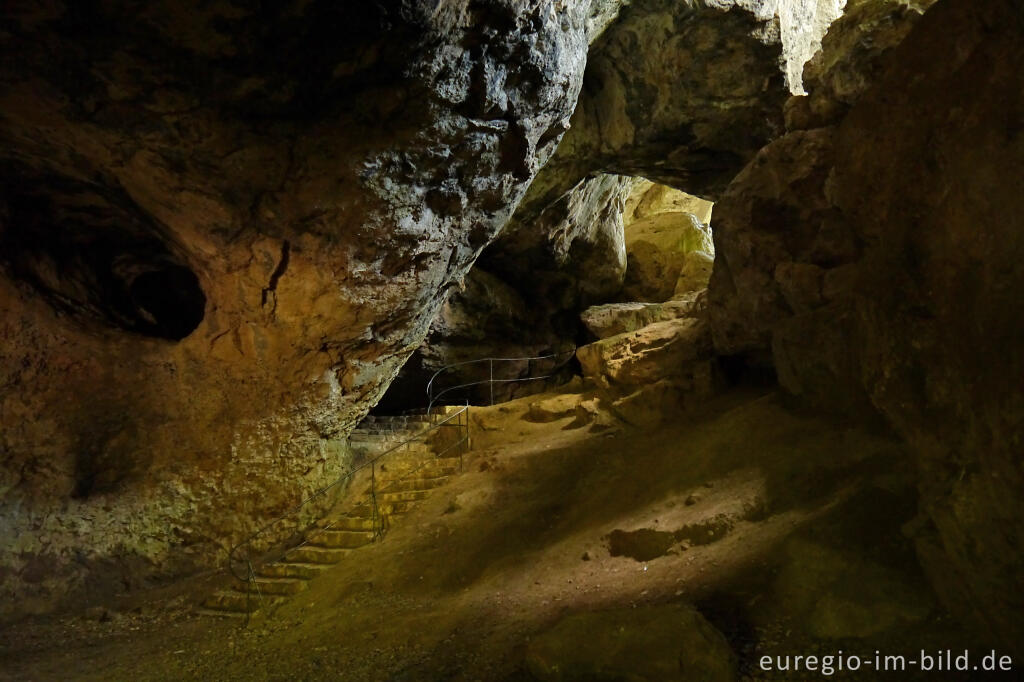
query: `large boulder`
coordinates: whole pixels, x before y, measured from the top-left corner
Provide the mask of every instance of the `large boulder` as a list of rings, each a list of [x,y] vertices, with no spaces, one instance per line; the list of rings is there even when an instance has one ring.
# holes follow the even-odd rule
[[[710,224],[713,206],[712,202],[686,193],[671,187],[640,178],[635,181],[630,194],[625,203],[623,215],[624,223],[630,223],[664,213],[692,214],[704,225]]]
[[[549,630],[532,638],[526,651],[526,667],[535,678],[547,682],[582,682],[591,680],[672,681],[728,682],[737,679],[737,660],[724,636],[695,609],[686,605],[667,605],[580,613],[565,617]]]
[[[626,386],[640,386],[670,377],[681,377],[690,374],[694,366],[703,364],[710,358],[711,344],[710,334],[706,322],[698,317],[688,317],[650,324],[635,331],[615,335],[581,347],[576,354],[585,376],[603,380],[613,385]]]
[[[714,262],[714,256],[705,251],[695,250],[686,254],[675,284],[672,299],[677,300],[689,297],[707,288],[710,282],[710,278],[713,272]]]
[[[566,129],[580,89],[592,22],[588,4],[549,1],[317,3],[236,4],[156,1],[142,7],[117,0],[83,3],[55,1],[6,7],[0,76],[0,452],[0,610],[43,609],[86,579],[97,594],[149,576],[177,574],[221,561],[229,544],[340,475],[352,463],[343,441],[426,334],[437,311],[508,217]]]
[[[599,339],[603,339],[620,334],[635,331],[654,323],[685,317],[694,317],[703,311],[706,298],[702,293],[675,300],[671,300],[664,303],[643,303],[637,302],[605,304],[588,308],[581,315],[581,319],[591,334]]]
[[[774,581],[773,596],[781,609],[815,638],[840,640],[869,637],[880,633],[893,632],[924,620],[935,608],[930,592],[898,571],[867,559],[851,551],[844,551],[803,539],[791,539],[783,548],[785,559]]]
[[[860,253],[856,239],[827,199],[824,189],[832,166],[834,129],[825,128],[791,133],[765,147],[736,178],[716,205],[715,220],[716,261],[709,286],[709,304],[716,351],[727,356],[769,347],[775,325],[792,314],[801,301],[820,298],[820,277],[810,279],[798,264],[823,270],[838,268],[856,259]]]

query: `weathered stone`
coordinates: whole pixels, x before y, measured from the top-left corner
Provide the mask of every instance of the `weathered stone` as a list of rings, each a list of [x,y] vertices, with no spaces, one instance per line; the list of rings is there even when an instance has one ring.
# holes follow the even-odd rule
[[[626,423],[641,428],[652,428],[678,418],[679,414],[696,406],[712,392],[714,376],[711,361],[701,361],[688,364],[685,373],[644,385],[621,397],[612,399],[610,410],[617,417]]]
[[[713,254],[714,248],[710,229],[690,213],[660,213],[635,221],[626,226],[626,240],[627,268],[621,297],[627,300],[660,302],[670,299],[677,289],[676,285],[687,259],[687,254],[696,251]]]
[[[584,401],[584,396],[570,393],[556,395],[531,403],[524,418],[533,422],[543,423],[555,421],[571,417],[575,417],[579,420],[587,421],[594,416],[591,412],[581,406]]]
[[[688,194],[673,188],[644,179],[637,179],[625,203],[623,214],[624,223],[630,223],[662,213],[685,213],[694,215],[704,225],[710,225],[713,206],[712,202]]]
[[[629,178],[603,175],[579,185],[527,225],[514,220],[507,225],[500,240],[485,251],[460,288],[452,291],[431,327],[427,338],[401,371],[381,401],[380,409],[390,411],[409,409],[423,404],[423,388],[437,370],[448,367],[438,382],[450,387],[489,379],[489,367],[478,363],[457,364],[490,357],[517,358],[544,356],[572,347],[579,332],[577,312],[590,304],[614,299],[620,290],[626,267],[622,222],[622,204],[633,183]],[[487,403],[492,398],[500,401],[550,388],[551,381],[480,386],[448,397]],[[549,373],[572,359],[571,350],[555,363],[503,363],[498,366],[500,378],[509,379]]]
[[[853,0],[847,7],[844,15],[832,24],[821,43],[821,48],[803,67],[804,86],[809,95],[787,103],[787,128],[791,130],[823,126],[838,122],[849,109],[880,75],[889,51],[901,43],[927,8],[934,4],[935,0]]]
[[[927,520],[918,537],[922,563],[948,607],[1016,650],[1022,641],[1020,581],[1024,532],[1019,444],[1024,438],[1023,367],[1020,354],[1009,352],[1024,335],[1018,308],[1024,292],[1020,233],[1010,216],[1022,215],[1022,139],[1008,123],[1024,116],[1022,75],[1014,65],[1024,61],[1024,18],[1015,2],[939,1],[912,26],[901,44],[875,57],[870,39],[824,40],[824,59],[843,64],[843,55],[828,56],[831,43],[867,53],[869,69],[838,73],[831,82],[849,109],[837,126],[790,134],[772,144],[742,173],[715,208],[717,259],[709,293],[715,347],[724,353],[763,348],[770,338],[781,383],[818,406],[850,411],[852,405],[873,405],[908,442],[917,461],[922,510]],[[896,15],[913,19],[915,12],[895,8]]]
[[[773,326],[792,313],[783,290],[784,285],[796,303],[820,298],[820,285],[795,286],[792,276],[804,266],[833,267],[842,264],[834,258],[845,254],[831,254],[816,247],[819,233],[829,224],[833,232],[841,221],[826,197],[825,185],[832,166],[834,129],[825,128],[791,133],[765,147],[751,164],[739,174],[716,206],[715,219],[716,262],[709,285],[709,313],[717,352],[730,355],[769,347]]]
[[[714,257],[705,251],[696,250],[686,254],[673,290],[672,299],[678,299],[689,296],[697,292],[706,290],[713,271]]]
[[[779,0],[777,12],[780,18],[780,28],[785,74],[790,91],[796,94],[804,93],[806,74],[806,64],[819,50],[826,32],[843,13],[845,7],[849,9],[847,0]]]
[[[829,639],[865,638],[882,632],[892,632],[924,620],[935,607],[932,596],[899,573],[863,558],[852,552],[845,552],[803,540],[793,540],[786,544],[786,560],[775,582],[775,594],[778,604],[789,612],[813,637]]]
[[[1019,123],[1024,117],[1024,75],[1016,65],[1024,62],[1024,20],[1019,3],[1003,0],[981,3],[951,0],[934,4],[891,55],[887,70],[844,119],[837,140],[833,198],[868,247],[860,276],[863,293],[861,373],[873,401],[918,453],[923,508],[938,531],[946,557],[927,569],[961,585],[981,615],[980,621],[1017,652],[1024,641],[1021,547],[1024,543],[1024,474],[1019,463],[1024,431],[1024,355],[1018,351],[1024,334],[1024,316],[1019,313],[1024,294],[1024,249],[1017,217],[1024,214],[1024,142]]]
[[[591,303],[606,301],[615,296],[621,288],[627,264],[623,230],[623,205],[633,183],[630,178],[602,174],[596,178],[583,181],[528,223],[513,219],[496,242],[481,257],[480,264],[498,275],[532,301],[544,302],[547,316],[567,313],[574,314]]]
[[[662,303],[617,303],[590,307],[581,314],[581,319],[589,331],[598,338],[602,339],[622,333],[635,331],[650,324],[697,314],[703,310],[704,297],[691,296],[678,300],[673,300]]]
[[[591,47],[585,80],[586,86],[558,152],[537,177],[517,211],[517,217],[524,225],[589,175],[600,172],[639,176],[701,196],[712,196],[720,191],[759,148],[782,130],[781,107],[788,94],[779,66],[782,49],[776,23],[777,3],[752,4],[735,0],[697,6],[653,0],[635,0]]]
[[[419,345],[448,291],[457,287],[484,246],[497,234],[566,129],[579,92],[588,41],[588,3],[552,2],[426,3],[391,0],[373,3],[280,3],[248,7],[190,2],[152,2],[141,12],[115,1],[6,8],[0,77],[0,340],[0,457],[2,461],[0,610],[46,604],[89,574],[109,589],[124,588],[111,564],[138,567],[137,575],[177,574],[222,560],[227,545],[339,475],[351,462],[339,443],[384,390],[407,356]],[[18,574],[42,555],[50,577],[28,584]]]
[[[655,382],[664,378],[684,375],[692,364],[708,357],[711,349],[710,335],[706,321],[695,318],[685,318],[651,324],[635,331],[615,335],[577,349],[577,355],[586,377],[602,378],[619,385],[641,385]]]
[[[584,612],[567,616],[549,630],[531,639],[526,652],[526,667],[537,680],[564,682],[605,679],[646,681],[665,680],[701,680],[707,682],[736,680],[736,659],[724,636],[693,608],[685,605],[668,605],[609,611]]]

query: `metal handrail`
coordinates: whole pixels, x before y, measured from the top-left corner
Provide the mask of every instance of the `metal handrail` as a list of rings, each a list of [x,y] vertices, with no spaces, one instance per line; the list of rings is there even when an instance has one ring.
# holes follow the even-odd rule
[[[263,602],[252,557],[252,543],[277,525],[294,516],[309,504],[343,483],[352,479],[358,472],[371,468],[371,503],[373,507],[372,515],[375,538],[383,536],[383,517],[381,517],[381,527],[377,529],[378,511],[376,499],[376,466],[379,461],[402,448],[425,437],[456,419],[456,425],[463,427],[461,415],[466,414],[465,435],[434,456],[440,457],[451,449],[469,441],[469,405],[467,404],[438,422],[434,423],[351,469],[333,482],[314,493],[294,507],[261,527],[231,547],[228,553],[228,570],[235,578],[246,584],[247,602],[250,594],[249,585],[255,586],[257,597]],[[464,361],[447,365],[436,371],[428,382],[426,390],[428,401],[426,415],[432,419],[434,404],[439,398],[449,392],[478,385],[490,384],[491,404],[494,404],[493,387],[494,383],[511,383],[549,379],[555,372],[539,376],[520,377],[509,379],[494,379],[494,362],[528,362],[553,359],[566,356],[567,361],[577,350],[573,349],[541,356],[508,358],[494,357]],[[488,362],[489,374],[488,379],[445,388],[434,394],[434,381],[443,373],[457,367]],[[309,541],[308,534],[300,545],[290,546],[279,553],[269,552],[259,559],[263,562],[278,560],[295,548]],[[235,570],[239,563],[245,567],[244,577]],[[244,562],[238,553],[246,547]],[[322,532],[331,528],[331,524],[319,528]],[[463,452],[459,452],[461,470]]]
[[[486,384],[490,386],[490,405],[494,404],[493,388],[495,383],[512,383],[541,380],[554,376],[554,372],[540,376],[520,377],[508,379],[494,379],[494,362],[529,362],[557,358],[566,356],[566,361],[576,353],[576,347],[572,349],[552,354],[529,357],[492,357],[463,361],[446,365],[434,372],[427,384],[426,390],[428,401],[427,415],[431,413],[434,405],[441,396],[456,390]],[[489,378],[445,388],[434,394],[434,382],[441,374],[454,368],[474,364],[479,364],[488,362]]]
[[[390,454],[411,443],[419,440],[446,425],[454,419],[458,418],[457,425],[462,426],[461,414],[466,414],[466,425],[467,435],[434,457],[440,456],[455,446],[468,441],[469,420],[468,415],[469,406],[467,405],[450,414],[437,423],[431,425],[399,443],[387,449],[349,471],[339,478],[302,501],[293,508],[277,517],[237,543],[230,550],[228,556],[228,569],[235,578],[244,583],[255,583],[255,574],[252,563],[251,550],[251,543],[278,524],[295,515],[311,502],[318,499],[342,483],[352,478],[359,472],[369,467],[374,478],[376,473],[376,463]],[[236,563],[242,563],[246,568],[246,576],[241,576],[236,570]],[[289,547],[273,559],[263,558],[263,561],[272,561],[280,558],[295,547]],[[249,547],[243,560],[237,554],[243,546]],[[376,520],[376,511],[373,518]],[[374,500],[374,510],[376,505]]]

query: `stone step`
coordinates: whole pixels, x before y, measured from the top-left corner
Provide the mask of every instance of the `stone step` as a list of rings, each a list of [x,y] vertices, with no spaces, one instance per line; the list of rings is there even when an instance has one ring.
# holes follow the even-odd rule
[[[253,612],[264,606],[280,602],[280,597],[268,596],[268,593],[262,593],[262,602],[259,594],[254,590],[247,596],[244,592],[232,589],[218,591],[208,597],[202,604],[202,608],[217,611],[225,611],[244,614]]]
[[[287,562],[332,565],[338,563],[348,554],[350,550],[338,548],[326,548],[307,545],[301,545],[290,550],[286,553],[284,558]]]
[[[430,477],[422,477],[418,476],[401,479],[388,484],[383,488],[381,492],[386,493],[413,491],[427,491],[445,485],[450,478],[446,476]]]
[[[308,583],[357,548],[373,542],[377,525],[389,527],[391,519],[407,513],[416,502],[427,497],[430,490],[446,484],[451,476],[460,471],[460,457],[436,457],[433,448],[420,441],[414,441],[387,455],[377,466],[376,510],[367,498],[343,516],[321,521],[322,530],[308,537],[305,543],[286,552],[283,559],[260,566],[249,594],[245,592],[246,586],[218,591],[206,599],[195,613],[218,617],[243,617],[264,607],[279,604],[288,596],[308,589]],[[410,415],[402,418],[378,418],[371,420],[369,428],[359,428],[354,434],[357,445],[365,449],[370,457],[378,455],[413,435],[393,428],[403,424],[418,432],[432,421],[425,416]]]
[[[332,520],[328,523],[330,528],[336,530],[361,531],[370,531],[374,530],[374,523],[372,518],[353,516],[343,516]]]
[[[414,502],[409,501],[391,502],[383,502],[378,497],[378,503],[377,508],[379,514],[395,517],[409,512]],[[349,511],[349,515],[362,518],[373,519],[373,506],[368,502],[364,502],[354,507]]]
[[[401,430],[379,429],[355,429],[349,435],[349,441],[360,441],[375,442],[392,441],[396,443],[416,438],[420,430],[418,429]],[[418,440],[414,443],[424,444]]]
[[[232,611],[201,607],[197,607],[192,611],[199,615],[224,618],[245,618],[248,614],[244,611]]]
[[[308,582],[304,579],[285,577],[257,577],[254,581],[261,595],[291,595],[302,591],[308,589]]]
[[[385,470],[391,479],[402,478],[411,475],[418,475],[425,478],[439,476],[449,476],[459,472],[459,458],[440,458],[428,457],[418,462],[406,463],[399,463],[391,465]]]
[[[329,530],[321,531],[307,540],[309,545],[317,547],[354,549],[373,542],[374,536],[374,531]]]
[[[327,564],[290,562],[283,562],[279,561],[261,566],[256,572],[259,577],[278,578],[296,578],[306,580],[310,580],[318,576],[330,566]]]
[[[412,491],[386,492],[378,492],[377,495],[378,502],[388,504],[388,503],[417,501],[425,499],[429,494],[429,490],[414,490]]]

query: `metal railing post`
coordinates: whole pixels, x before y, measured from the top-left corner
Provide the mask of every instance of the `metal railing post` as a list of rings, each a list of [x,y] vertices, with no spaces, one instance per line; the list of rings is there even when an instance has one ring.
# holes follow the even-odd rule
[[[493,358],[488,358],[489,366],[489,377],[490,399],[490,406],[494,406],[494,388],[493,365]]]
[[[371,464],[371,492],[372,514],[371,518],[375,540],[380,534],[378,526],[379,517],[380,515],[376,497],[375,478],[376,461]]]

